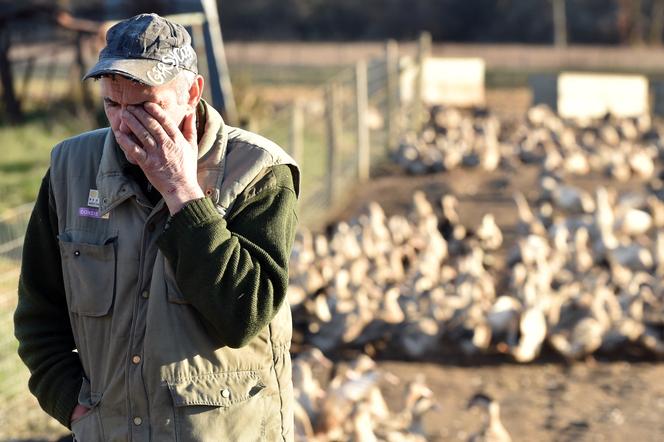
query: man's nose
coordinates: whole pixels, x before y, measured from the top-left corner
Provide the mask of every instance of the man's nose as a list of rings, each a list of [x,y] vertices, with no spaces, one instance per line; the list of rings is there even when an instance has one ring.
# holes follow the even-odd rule
[[[120,113],[120,123],[119,130],[122,132],[129,133],[130,130],[128,124],[127,126],[125,115],[126,109],[122,109]]]

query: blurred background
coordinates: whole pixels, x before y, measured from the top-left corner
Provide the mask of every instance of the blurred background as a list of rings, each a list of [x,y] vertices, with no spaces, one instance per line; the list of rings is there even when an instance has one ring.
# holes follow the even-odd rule
[[[96,84],[79,81],[103,47],[105,31],[116,21],[141,12],[157,12],[185,25],[192,35],[206,85],[205,95],[231,124],[248,128],[276,141],[297,159],[303,171],[299,232],[292,253],[289,299],[293,313],[293,378],[296,394],[296,439],[304,441],[510,441],[660,441],[664,436],[664,392],[661,359],[664,354],[664,173],[664,121],[664,0],[350,0],[4,1],[0,1],[0,316],[0,441],[53,441],[68,435],[65,429],[45,415],[27,391],[28,372],[17,358],[12,321],[24,231],[53,146],[68,136],[107,125]]]

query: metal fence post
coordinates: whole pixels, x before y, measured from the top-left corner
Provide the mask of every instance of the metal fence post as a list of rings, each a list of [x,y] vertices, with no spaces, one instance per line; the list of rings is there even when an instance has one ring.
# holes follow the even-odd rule
[[[326,190],[328,206],[332,206],[335,202],[337,190],[338,176],[338,154],[339,132],[339,113],[337,95],[337,85],[331,82],[326,89],[326,119],[328,158],[328,164],[326,180],[327,186]]]
[[[424,122],[423,119],[423,102],[425,86],[425,70],[426,60],[430,57],[431,51],[432,38],[430,33],[424,30],[420,35],[418,42],[417,61],[418,68],[414,93],[415,94],[413,103],[414,107],[412,114],[413,118],[413,123],[412,127],[417,133],[421,130]]]
[[[394,40],[388,40],[386,44],[385,59],[387,80],[386,95],[386,114],[385,119],[386,141],[385,147],[388,155],[396,144],[398,134],[397,119],[397,92],[399,77],[399,65],[398,43]]]
[[[290,153],[298,164],[303,168],[303,140],[304,122],[302,106],[301,102],[299,100],[295,100],[292,105],[291,121],[289,137],[290,139]]]
[[[355,77],[356,83],[356,100],[357,122],[357,160],[358,178],[361,183],[368,180],[370,176],[370,150],[369,129],[367,120],[368,110],[368,92],[367,65],[364,60],[359,60],[356,65]]]

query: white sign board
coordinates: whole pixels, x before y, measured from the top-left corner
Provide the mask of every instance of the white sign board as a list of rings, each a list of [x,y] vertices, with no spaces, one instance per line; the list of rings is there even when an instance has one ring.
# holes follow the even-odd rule
[[[481,106],[485,105],[485,63],[483,59],[477,58],[427,58],[424,64],[422,99],[425,104],[432,105],[436,104],[464,107]],[[406,102],[411,102],[415,94],[417,70],[416,66],[407,61],[402,71],[400,82],[401,98]]]
[[[648,113],[648,82],[645,76],[637,75],[623,75],[563,72],[558,76],[558,113],[565,118],[599,118],[610,112],[613,116],[626,117],[636,116]]]

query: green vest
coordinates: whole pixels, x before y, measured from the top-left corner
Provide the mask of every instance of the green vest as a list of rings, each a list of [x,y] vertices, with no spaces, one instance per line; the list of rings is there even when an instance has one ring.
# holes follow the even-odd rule
[[[85,377],[78,402],[92,408],[91,412],[71,425],[75,437],[82,442],[111,441],[255,441],[293,440],[293,399],[289,350],[292,331],[290,307],[285,303],[270,324],[246,346],[236,349],[220,347],[207,332],[197,313],[178,288],[172,267],[157,247],[156,241],[164,227],[168,212],[162,199],[154,208],[147,200],[136,183],[121,173],[121,154],[110,129],[105,128],[80,135],[60,144],[52,153],[50,176],[58,219],[59,239],[69,316]],[[299,173],[294,160],[275,144],[252,133],[226,126],[217,112],[205,103],[208,117],[204,134],[199,142],[198,181],[205,194],[210,196],[223,216],[231,212],[235,199],[265,168],[280,164],[292,165],[297,192],[299,188]]]

